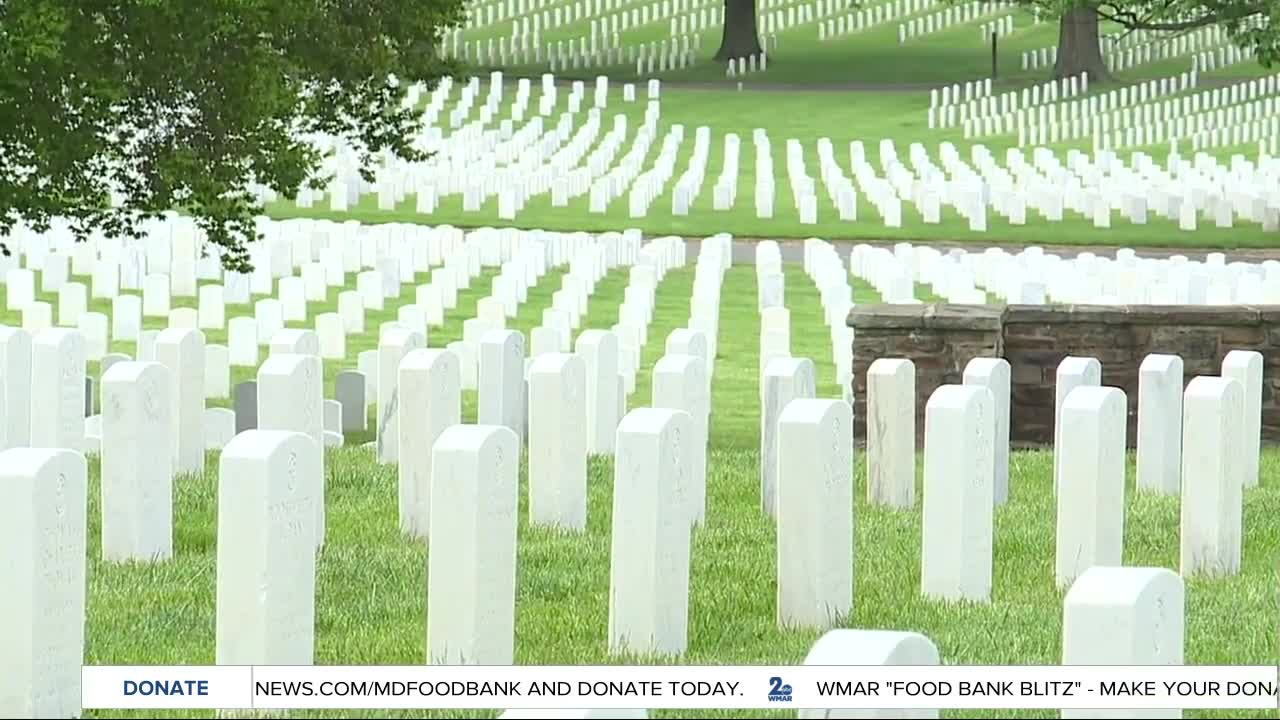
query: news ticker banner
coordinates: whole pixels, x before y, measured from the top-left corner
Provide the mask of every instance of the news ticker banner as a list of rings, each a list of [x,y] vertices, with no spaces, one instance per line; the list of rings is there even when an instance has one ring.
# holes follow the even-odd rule
[[[83,670],[83,706],[88,709],[555,709],[575,708],[871,709],[1280,709],[1280,669],[1274,666],[498,666],[423,666],[86,666]]]

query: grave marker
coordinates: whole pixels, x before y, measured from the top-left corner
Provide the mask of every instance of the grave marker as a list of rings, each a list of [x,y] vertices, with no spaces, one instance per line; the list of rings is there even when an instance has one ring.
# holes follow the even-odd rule
[[[835,629],[827,632],[818,639],[807,654],[803,664],[817,666],[935,666],[941,664],[937,647],[928,637],[917,633],[881,630]],[[823,720],[840,717],[870,717],[939,718],[938,710],[914,709],[800,709],[798,715],[799,720]]]
[[[4,612],[0,612],[0,661],[7,670],[0,674],[0,713],[9,717],[63,718],[80,716],[82,709],[82,668],[85,661],[86,553],[87,513],[87,463],[80,453],[64,449],[14,448],[0,452],[0,569],[0,582],[6,589]]]
[[[619,420],[618,390],[618,338],[613,333],[600,330],[586,330],[579,335],[576,346],[576,354],[583,358],[586,367],[587,445],[589,454],[613,455],[615,436]]]
[[[1118,388],[1082,386],[1072,391],[1064,401],[1060,416],[1063,426],[1061,441],[1054,449],[1056,464],[1062,471],[1063,482],[1057,493],[1056,545],[1055,580],[1059,589],[1068,586],[1085,570],[1094,566],[1117,566],[1122,565],[1124,516],[1124,493],[1126,458],[1127,404],[1124,392]]]
[[[398,381],[401,406],[398,427],[399,434],[398,481],[399,526],[402,532],[414,538],[428,539],[431,515],[430,508],[432,481],[432,453],[438,439],[448,428],[461,423],[461,396],[460,371],[457,356],[448,350],[428,349],[415,349],[406,354],[398,369]]]
[[[868,502],[900,508],[909,508],[915,505],[915,366],[911,360],[882,358],[873,362],[867,372],[867,447]]]
[[[205,404],[205,359],[204,334],[196,329],[164,329],[156,337],[155,360],[168,368],[173,390],[169,395],[173,408],[171,414],[172,436],[176,473],[203,474],[205,459],[203,419]]]
[[[1200,376],[1191,380],[1184,393],[1181,504],[1180,574],[1184,577],[1195,575],[1233,575],[1238,572],[1241,554],[1243,451],[1243,393],[1239,382],[1231,378]]]
[[[1101,366],[1096,358],[1069,356],[1061,361],[1056,371],[1055,392],[1055,405],[1054,448],[1061,444],[1062,434],[1061,409],[1066,398],[1071,391],[1081,386],[1099,386],[1101,382]],[[1054,463],[1054,490],[1056,494],[1061,481],[1060,456],[1055,452]]]
[[[692,424],[689,445],[690,467],[689,482],[683,493],[689,501],[690,523],[700,526],[705,520],[706,470],[708,446],[707,421],[710,411],[704,360],[692,355],[667,354],[656,363],[653,370],[652,407],[682,410],[690,415]]]
[[[102,383],[101,474],[101,542],[103,559],[110,562],[137,561],[147,562],[170,559],[173,548],[173,474],[174,453],[163,445],[166,440],[172,441],[173,384],[170,370],[159,362],[118,362],[104,374]]]
[[[778,420],[787,404],[798,398],[813,398],[816,394],[816,382],[814,364],[807,358],[778,358],[770,362],[764,373],[762,409],[761,414],[760,467],[761,509],[767,515],[774,518],[777,512],[778,464]]]
[[[76,330],[49,328],[41,331],[34,336],[31,343],[30,418],[30,443],[31,447],[79,449],[84,445],[85,392],[86,362],[83,336]]]
[[[586,427],[586,368],[581,356],[551,352],[533,359],[528,373],[529,403],[528,475],[529,481],[528,511],[530,524],[550,526],[582,532],[586,526],[587,450],[585,433],[567,430]]]
[[[489,330],[482,336],[479,346],[479,392],[478,423],[484,425],[498,425],[509,428],[520,438],[524,435],[525,398],[524,363],[524,336],[515,330]]]
[[[1185,596],[1183,580],[1175,572],[1162,568],[1132,567],[1094,567],[1086,570],[1074,581],[1064,600],[1062,630],[1062,665],[1154,666],[1163,665],[1182,665],[1184,660]],[[1061,709],[1062,718],[1128,718],[1181,717],[1181,710],[1099,709]]]
[[[420,334],[400,328],[392,328],[383,334],[379,343],[377,359],[377,377],[376,443],[378,460],[383,463],[393,463],[398,461],[399,433],[397,423],[399,413],[398,376],[400,362],[410,351],[424,347],[426,341]]]
[[[311,451],[316,457],[311,461],[320,473],[306,478],[317,485],[305,490],[305,494],[315,502],[314,517],[311,523],[317,546],[323,545],[326,536],[323,413],[323,372],[320,358],[316,355],[278,353],[270,356],[260,367],[257,375],[258,429],[265,431],[280,431],[303,433],[311,439]]]
[[[342,404],[342,418],[341,429],[342,433],[355,432],[364,432],[367,428],[367,420],[366,379],[362,372],[351,370],[338,372],[335,378],[335,393],[337,401]]]
[[[223,450],[220,459],[217,520],[216,661],[217,665],[312,665],[314,658],[315,568],[317,537],[315,522],[316,490],[320,485],[317,447],[309,435],[287,431],[254,430],[238,434]]]
[[[1261,415],[1264,360],[1261,353],[1254,351],[1232,350],[1223,359],[1221,372],[1223,377],[1230,377],[1240,383],[1243,395],[1242,426],[1243,487],[1256,487],[1259,480],[1259,469],[1261,430]]]
[[[1182,427],[1182,403],[1184,372],[1182,358],[1176,355],[1150,354],[1145,357],[1139,368],[1139,387],[1136,453],[1137,472],[1136,487],[1140,490],[1175,496],[1180,490]]]
[[[995,417],[995,431],[993,436],[994,450],[994,477],[993,492],[995,504],[999,507],[1007,502],[1009,491],[1008,477],[1009,459],[1009,429],[1011,390],[1011,372],[1009,362],[1002,358],[974,358],[966,365],[963,376],[963,384],[968,385],[986,387],[993,394]]]
[[[428,665],[512,665],[514,658],[514,619],[518,496],[519,438],[507,427],[478,425],[455,425],[442,432],[432,451],[431,507],[429,544],[432,560],[428,568],[427,639]]]
[[[617,426],[614,493],[613,500],[608,642],[610,653],[626,652],[664,656],[682,656],[687,646],[690,545],[690,525],[684,522],[662,522],[663,518],[683,516],[687,505],[680,493],[689,465],[684,448],[691,431],[691,419],[686,412],[666,409],[642,408],[629,412]]]
[[[833,627],[852,611],[854,586],[854,530],[852,409],[841,400],[795,399],[787,404],[778,419],[777,558],[777,619],[780,626],[825,629]]]
[[[233,408],[236,418],[236,434],[258,428],[257,399],[257,382],[251,380],[238,383],[235,387],[233,394]]]
[[[994,501],[993,486],[994,445],[990,440],[995,428],[994,403],[990,390],[984,387],[967,385],[943,385],[934,392],[926,406],[924,454],[924,490],[922,514],[922,592],[925,598],[990,602],[992,582],[992,546]]]
[[[31,437],[32,347],[32,336],[23,329],[0,325],[0,450],[29,446]]]

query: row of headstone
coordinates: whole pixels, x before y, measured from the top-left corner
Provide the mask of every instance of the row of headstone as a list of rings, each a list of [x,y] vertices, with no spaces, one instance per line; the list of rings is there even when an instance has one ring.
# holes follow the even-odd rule
[[[970,23],[994,12],[1007,11],[1007,6],[1003,3],[970,2],[965,4],[948,7],[944,10],[908,19],[898,25],[897,31],[898,43],[903,44],[909,39],[942,31],[960,24]],[[980,38],[986,41],[992,32],[1003,35],[1013,31],[1013,15],[1007,15],[996,20],[980,24]]]
[[[1210,26],[1172,34],[1143,30],[1127,32],[1119,36],[1099,35],[1103,59],[1110,71],[1119,72],[1144,64],[1192,54],[1193,62],[1201,62],[1200,52],[1210,49],[1217,50],[1230,42],[1221,26]],[[1054,45],[1020,53],[1022,70],[1033,70],[1052,66],[1056,61],[1058,47]]]
[[[1174,356],[1150,355],[1141,368],[1138,435],[1138,490],[1182,495],[1181,570],[1184,575],[1237,573],[1240,560],[1242,491],[1258,483],[1262,357],[1254,351],[1231,351],[1224,360],[1221,377],[1196,377],[1183,390],[1182,361]],[[963,385],[942,387],[932,394],[925,412],[924,584],[928,593],[983,601],[990,593],[991,508],[1006,502],[1010,492],[1008,472],[1010,373],[1007,361],[977,357],[965,368]],[[1089,566],[1120,564],[1123,541],[1125,462],[1128,405],[1122,389],[1101,386],[1101,366],[1094,358],[1068,357],[1059,365],[1055,387],[1054,485],[1058,501],[1056,579],[1065,587]],[[882,358],[870,365],[867,386],[867,501],[901,509],[915,506],[915,372],[910,360]],[[928,501],[930,487],[938,486],[942,502]],[[966,474],[965,483],[955,482],[956,467]]]
[[[1078,304],[1280,304],[1280,262],[1268,260],[1261,263],[1229,262],[1225,253],[1209,253],[1203,261],[1192,261],[1180,254],[1164,258],[1139,258],[1132,248],[1118,248],[1113,259],[1086,251],[1068,259],[1033,246],[1012,254],[995,247],[979,253],[955,249],[944,253],[928,247],[899,243],[890,250],[861,245],[854,247],[850,259],[851,273],[878,285],[886,285],[885,274],[891,279],[902,273],[931,286],[934,294],[951,302],[984,304],[988,295],[1013,304],[1073,303]]]
[[[899,162],[882,162],[883,177],[871,165],[855,160],[856,195],[852,183],[828,189],[842,220],[855,219],[862,199],[873,205],[887,227],[901,227],[904,201],[915,205],[926,224],[939,223],[944,209],[955,208],[975,232],[985,232],[992,209],[1015,225],[1026,224],[1029,208],[1053,223],[1062,219],[1064,209],[1081,213],[1100,227],[1110,227],[1112,211],[1119,209],[1135,223],[1146,223],[1146,205],[1168,214],[1186,229],[1193,229],[1195,214],[1211,214],[1220,225],[1236,216],[1252,222],[1280,221],[1280,207],[1267,194],[1253,191],[1261,183],[1264,188],[1274,181],[1274,169],[1257,179],[1212,178],[1215,187],[1206,195],[1195,188],[1203,183],[1172,166],[1165,169],[1161,183],[1135,182],[1126,175],[1115,180],[1125,193],[1108,193],[1085,173],[1063,173],[1046,170],[1028,176],[1020,166],[959,166],[946,143],[940,146],[941,168],[911,150],[911,169]],[[1187,116],[1157,124],[1124,119],[1126,113],[1153,99],[1184,92],[1196,83],[1193,72],[1088,96],[1088,76],[1066,78],[1015,93],[993,95],[955,85],[932,93],[931,124],[937,127],[963,126],[969,137],[990,133],[1017,133],[1036,147],[1070,135],[1093,132],[1099,148],[1185,133],[1195,148],[1221,142],[1269,142],[1270,121],[1265,118],[1266,104],[1241,108],[1241,120],[1229,125],[1209,121],[1209,116]],[[495,168],[529,157],[549,158],[550,151],[533,141],[543,135],[541,115],[518,131],[508,127],[497,144],[481,140],[486,121],[476,120],[446,138],[434,126],[433,147],[453,150],[438,153],[426,164],[401,164],[387,169],[378,183],[394,182],[405,194],[428,186],[434,195],[462,193],[465,209],[478,211],[488,197],[497,194],[503,218],[514,219],[532,195],[551,192],[554,205],[567,205],[569,200],[590,190],[590,211],[601,212],[631,184],[631,215],[641,218],[662,188],[665,167],[674,161],[675,146],[660,152],[651,172],[641,175],[639,155],[609,170],[602,162],[555,180],[523,179],[506,172],[490,183],[468,170],[477,155],[492,158]],[[772,217],[772,202],[760,202],[773,194],[774,178],[757,168],[756,194],[759,217]],[[796,197],[797,212],[804,223],[817,223],[819,206],[816,192],[804,192]],[[650,106],[635,148],[646,150],[659,135],[655,106]],[[697,193],[686,183],[673,192],[672,213],[688,212],[687,198]],[[714,208],[724,209],[733,205],[732,186],[718,185]],[[606,136],[606,147],[619,148],[626,130]],[[1217,199],[1236,192],[1246,194],[1248,202],[1223,202]],[[568,142],[571,126],[562,122],[552,131]],[[602,123],[590,117],[582,131],[596,134]],[[664,148],[682,136],[674,127],[663,139]],[[936,179],[959,173],[965,181],[944,183]],[[1168,194],[1177,195],[1177,204],[1169,210]],[[984,194],[982,184],[999,188]],[[824,182],[832,183],[824,162]]]
[[[316,483],[322,476],[313,439],[301,432],[254,430],[239,434],[223,451],[219,471],[217,546],[216,663],[242,665],[311,665],[315,661]],[[85,660],[85,622],[88,470],[84,457],[71,450],[18,448],[0,452],[0,483],[9,502],[0,503],[0,560],[21,574],[14,585],[30,597],[0,619],[0,627],[27,642],[0,647],[0,656],[16,662],[40,657],[44,673],[10,675],[0,712],[32,717],[74,717],[82,712],[81,668]],[[443,432],[433,451],[432,566],[428,574],[427,661],[433,664],[511,664],[514,660],[514,627],[518,440],[506,427],[458,425]],[[675,438],[691,424],[682,411],[643,409],[631,412],[619,427],[619,449],[631,462],[618,464],[613,533],[626,532],[630,542],[614,544],[609,633],[610,650],[681,655],[687,646],[689,525],[657,521],[686,511],[678,503],[688,467]],[[1160,568],[1091,567],[1076,577],[1063,602],[1063,664],[1178,665],[1183,663],[1185,592],[1180,576]],[[829,548],[825,542],[804,543],[813,532],[836,545],[821,565],[852,604],[852,563],[844,550],[852,520],[846,511],[834,527],[809,521],[815,508],[837,520],[838,507],[850,503],[849,458],[836,454],[836,465],[815,467],[801,445],[788,444],[788,469],[805,482],[785,486],[780,546],[809,553]],[[806,656],[805,665],[939,664],[938,648],[922,634],[838,628],[823,635]],[[818,444],[816,428],[840,435],[838,423],[848,406],[836,401],[803,401],[789,405],[782,424],[789,437]],[[779,583],[779,618],[798,625],[814,614],[819,628],[848,607],[817,606],[788,578]],[[947,422],[990,397],[963,392],[938,405],[937,421]],[[824,480],[814,472],[835,472],[831,490],[815,492]],[[32,555],[51,541],[53,550],[32,564]],[[661,573],[632,572],[632,567],[652,567],[656,557]],[[1152,637],[1154,642],[1134,645],[1123,638]],[[508,711],[503,717],[528,717],[531,713]],[[122,370],[112,380],[131,381]]]

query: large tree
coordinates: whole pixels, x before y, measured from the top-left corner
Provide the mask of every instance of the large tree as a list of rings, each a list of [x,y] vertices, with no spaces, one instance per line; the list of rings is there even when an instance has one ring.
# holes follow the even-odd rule
[[[443,31],[464,19],[463,0],[0,0],[0,242],[19,222],[44,229],[53,217],[66,217],[80,236],[96,230],[117,234],[136,234],[140,221],[177,207],[191,214],[213,244],[220,246],[226,268],[248,269],[246,242],[253,238],[254,203],[245,186],[255,181],[291,198],[304,183],[319,187],[322,157],[304,135],[315,132],[344,138],[356,148],[367,178],[377,157],[387,150],[407,160],[421,157],[411,143],[421,117],[402,103],[408,86],[420,82],[430,85],[457,69],[441,55]],[[113,190],[124,198],[120,208],[107,202]]]
[[[1109,78],[1099,39],[1100,21],[1111,21],[1124,31],[1143,30],[1177,33],[1213,25],[1221,25],[1232,40],[1256,53],[1260,60],[1269,66],[1276,56],[1280,25],[1270,21],[1280,21],[1280,3],[1275,0],[1021,0],[1023,4],[1035,7],[1059,21],[1059,37],[1054,76],[1060,79],[1088,72],[1092,79]],[[1260,26],[1258,20],[1267,19]]]
[[[755,0],[724,0],[723,32],[721,45],[715,56],[716,61],[725,61],[762,54],[762,48],[759,39],[756,4]]]

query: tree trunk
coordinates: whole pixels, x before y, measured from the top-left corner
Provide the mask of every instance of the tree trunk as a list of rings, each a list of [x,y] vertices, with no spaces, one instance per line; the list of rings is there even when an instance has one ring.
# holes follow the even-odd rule
[[[759,41],[755,0],[724,0],[724,15],[722,43],[714,59],[718,61],[724,61],[762,54],[762,49]]]
[[[1111,79],[1102,55],[1099,34],[1099,17],[1095,7],[1085,4],[1076,6],[1064,12],[1060,21],[1060,32],[1054,74],[1055,79],[1061,79],[1087,72],[1090,82],[1100,82]]]

